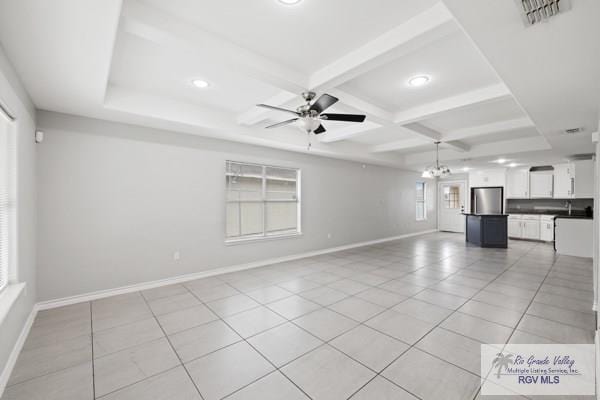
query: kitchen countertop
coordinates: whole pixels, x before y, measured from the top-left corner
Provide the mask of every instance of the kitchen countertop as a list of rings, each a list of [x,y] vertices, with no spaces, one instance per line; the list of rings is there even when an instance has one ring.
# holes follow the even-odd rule
[[[485,214],[467,213],[462,213],[463,215],[474,216],[479,216],[500,217],[508,217],[509,214]]]
[[[593,217],[591,217],[583,215],[558,215],[554,218],[556,219],[558,218],[565,219],[593,219]]]
[[[508,210],[507,213],[509,214],[532,215],[545,215],[562,216],[569,217],[568,211],[556,210],[532,210],[516,209],[514,210]],[[585,211],[581,210],[576,210],[578,211],[573,211],[571,216],[578,217],[586,217]]]

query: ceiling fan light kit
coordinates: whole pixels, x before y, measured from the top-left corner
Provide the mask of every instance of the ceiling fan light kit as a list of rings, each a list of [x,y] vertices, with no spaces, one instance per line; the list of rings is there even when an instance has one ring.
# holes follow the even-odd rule
[[[423,178],[436,178],[445,177],[451,174],[449,167],[445,165],[440,165],[439,160],[439,144],[442,142],[435,142],[436,148],[436,161],[435,165],[428,166],[424,171],[422,175]]]

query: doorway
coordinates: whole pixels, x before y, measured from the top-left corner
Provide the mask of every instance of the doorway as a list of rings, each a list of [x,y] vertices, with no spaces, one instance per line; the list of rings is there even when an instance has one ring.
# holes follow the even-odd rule
[[[466,188],[466,181],[449,181],[447,182],[439,182],[438,189],[438,229],[441,231],[464,233],[465,229],[465,218],[462,214],[465,210]]]

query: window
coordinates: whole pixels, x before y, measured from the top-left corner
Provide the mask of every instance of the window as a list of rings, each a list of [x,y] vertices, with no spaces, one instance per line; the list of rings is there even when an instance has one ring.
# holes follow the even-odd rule
[[[416,221],[422,221],[427,219],[426,210],[426,182],[416,182]]]
[[[10,135],[11,120],[0,107],[0,291],[6,287],[9,281],[11,256],[11,246],[13,245],[10,241],[13,235],[11,235],[12,221],[12,206],[13,202],[12,196],[13,169],[12,167],[14,159],[12,141]]]
[[[259,239],[297,235],[301,233],[300,224],[300,171],[296,169],[227,161],[226,166],[226,241],[231,242],[244,240]]]
[[[459,209],[460,190],[460,186],[444,186],[444,191],[443,195],[444,207],[447,209]]]

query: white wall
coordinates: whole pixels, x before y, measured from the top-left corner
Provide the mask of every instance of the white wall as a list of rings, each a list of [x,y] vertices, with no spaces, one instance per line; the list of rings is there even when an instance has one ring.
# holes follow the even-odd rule
[[[419,174],[395,169],[324,158],[133,126],[39,111],[37,124],[46,133],[46,140],[38,146],[39,244],[38,286],[40,300],[48,300],[222,267],[436,228],[435,185],[429,185],[429,221],[415,222],[415,182],[421,178]],[[224,245],[225,160],[244,161],[302,168],[302,217],[303,237],[229,246]],[[182,259],[174,261],[172,255],[178,249]]]
[[[0,369],[3,379],[8,376],[3,372],[14,346],[33,307],[36,297],[36,286],[35,223],[36,219],[35,196],[35,148],[34,139],[35,124],[34,120],[35,110],[32,102],[23,88],[17,75],[0,47],[0,99],[16,118],[15,122],[17,142],[17,223],[16,274],[19,282],[26,282],[26,286],[5,316],[0,322]],[[4,292],[0,297],[0,302],[7,300]]]

